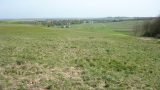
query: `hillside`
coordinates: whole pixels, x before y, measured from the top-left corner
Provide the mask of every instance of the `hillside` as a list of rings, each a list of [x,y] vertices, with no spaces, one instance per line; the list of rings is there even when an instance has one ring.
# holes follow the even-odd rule
[[[0,24],[0,89],[3,90],[42,90],[62,89],[66,90],[85,89],[107,89],[138,90],[136,89],[145,90],[158,90],[160,87],[160,41],[157,39],[143,39],[132,35],[131,31],[133,27],[138,21],[125,21],[123,22],[95,23],[93,24],[78,24],[74,25],[70,28],[46,27],[45,26],[22,24]]]

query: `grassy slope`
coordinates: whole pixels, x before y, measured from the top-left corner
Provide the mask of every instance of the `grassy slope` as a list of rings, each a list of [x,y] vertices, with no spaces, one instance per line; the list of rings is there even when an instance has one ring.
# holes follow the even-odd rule
[[[56,28],[50,28],[39,26],[35,26],[19,24],[1,24],[0,27],[0,88],[3,89],[68,89],[128,89],[156,89],[160,88],[160,66],[160,42],[156,40],[142,40],[136,37],[131,36],[127,31],[131,30],[135,22],[130,21],[130,22],[113,23],[99,24],[89,24],[75,25],[68,29]]]

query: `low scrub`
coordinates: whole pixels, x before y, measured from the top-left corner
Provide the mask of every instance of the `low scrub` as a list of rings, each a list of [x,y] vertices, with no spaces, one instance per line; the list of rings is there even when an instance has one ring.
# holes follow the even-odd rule
[[[141,25],[136,25],[134,29],[134,33],[137,35],[141,36],[150,37],[160,38],[160,17],[155,18],[154,20],[146,21]]]

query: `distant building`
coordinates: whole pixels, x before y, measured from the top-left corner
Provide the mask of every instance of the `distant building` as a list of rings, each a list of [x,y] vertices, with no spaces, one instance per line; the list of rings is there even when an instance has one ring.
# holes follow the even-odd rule
[[[63,24],[62,23],[61,28],[70,28],[71,27],[69,22]]]
[[[92,24],[95,22],[91,21],[88,23]]]

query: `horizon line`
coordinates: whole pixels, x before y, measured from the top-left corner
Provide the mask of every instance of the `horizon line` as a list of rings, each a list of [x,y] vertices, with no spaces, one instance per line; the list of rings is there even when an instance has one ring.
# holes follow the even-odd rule
[[[157,16],[109,16],[105,17],[40,17],[26,18],[0,18],[0,20],[24,20],[27,19],[25,20],[29,19],[27,20],[32,19],[94,19],[107,18],[150,18],[159,17]]]

